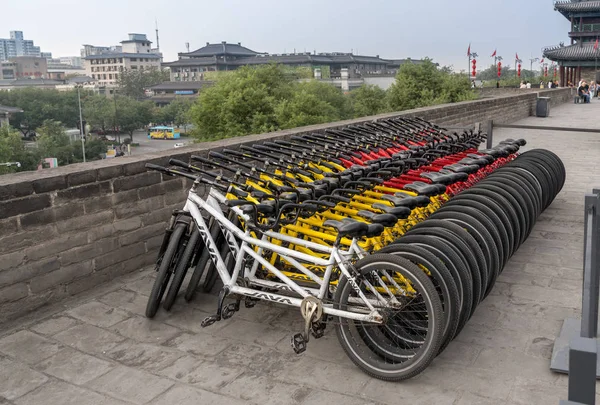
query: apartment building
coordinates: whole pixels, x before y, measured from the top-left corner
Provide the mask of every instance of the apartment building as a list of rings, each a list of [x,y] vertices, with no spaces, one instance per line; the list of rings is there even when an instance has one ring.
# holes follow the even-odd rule
[[[27,56],[40,57],[41,55],[40,47],[35,46],[33,40],[24,40],[23,31],[10,31],[10,38],[6,39],[0,38],[0,61],[5,61],[12,57],[23,56]]]

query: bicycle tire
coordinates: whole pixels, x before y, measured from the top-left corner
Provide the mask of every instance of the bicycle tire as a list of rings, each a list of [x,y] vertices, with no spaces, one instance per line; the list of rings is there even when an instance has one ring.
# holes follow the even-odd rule
[[[173,279],[171,283],[166,296],[163,302],[163,309],[170,311],[176,299],[192,261],[194,254],[197,252],[200,238],[199,230],[194,226],[186,247],[181,256],[173,273]]]
[[[194,298],[203,276],[207,275],[212,268],[212,263],[209,252],[204,243],[202,243],[201,247],[200,257],[189,282],[184,296],[186,301],[189,302]],[[217,241],[220,234],[220,229],[215,220],[211,218],[208,224],[208,228],[213,241]]]
[[[441,301],[433,284],[424,272],[409,261],[392,255],[374,254],[358,261],[355,265],[361,276],[365,276],[383,266],[390,268],[408,278],[421,294],[428,316],[429,326],[422,349],[409,360],[401,363],[392,363],[372,351],[358,333],[354,333],[356,321],[339,317],[336,326],[336,334],[341,346],[352,362],[368,375],[386,381],[400,381],[413,377],[426,369],[438,353],[441,342],[444,316]],[[354,289],[343,276],[334,295],[334,309],[346,309],[349,296]]]
[[[147,303],[145,314],[147,318],[153,318],[158,310],[161,301],[171,277],[171,269],[176,258],[177,253],[180,248],[181,239],[184,235],[187,229],[187,224],[178,223],[175,226],[162,260]]]

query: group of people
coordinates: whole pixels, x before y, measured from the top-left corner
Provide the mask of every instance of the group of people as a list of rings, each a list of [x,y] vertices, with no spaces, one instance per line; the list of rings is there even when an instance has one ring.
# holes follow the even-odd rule
[[[583,99],[584,103],[590,103],[593,98],[598,96],[598,90],[600,89],[600,85],[596,84],[593,80],[589,85],[585,80],[581,80],[578,85],[577,90],[578,95]]]
[[[549,89],[554,88],[558,88],[559,84],[557,80],[552,81],[552,80],[547,82],[547,84],[543,81],[540,82],[539,87],[541,89],[543,89],[547,87]],[[521,81],[520,85],[520,89],[530,89],[532,88],[532,84],[528,81]]]

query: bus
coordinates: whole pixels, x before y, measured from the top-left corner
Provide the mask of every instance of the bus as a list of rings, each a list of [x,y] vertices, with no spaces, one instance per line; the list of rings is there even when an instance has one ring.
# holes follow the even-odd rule
[[[148,128],[148,139],[180,139],[180,133],[172,127],[162,126],[157,126]]]

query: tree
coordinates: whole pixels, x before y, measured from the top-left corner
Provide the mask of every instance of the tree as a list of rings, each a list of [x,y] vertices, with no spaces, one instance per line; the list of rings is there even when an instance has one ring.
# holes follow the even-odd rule
[[[113,102],[109,99],[102,95],[92,95],[87,97],[83,102],[83,118],[95,129],[102,129],[103,131],[111,127],[115,124],[115,108]]]
[[[171,103],[159,109],[155,121],[167,124],[173,124],[177,126],[181,126],[189,123],[189,111],[195,100],[188,98],[180,97],[176,97]]]
[[[291,98],[283,101],[276,106],[276,115],[279,126],[283,129],[336,121],[340,119],[339,111],[332,105],[306,89],[302,89],[294,92]]]
[[[103,141],[96,137],[92,137],[90,138],[86,138],[85,145],[85,151],[86,161],[98,160],[101,159],[103,154],[106,154],[107,150],[107,145]],[[80,142],[74,142],[71,144],[74,156],[77,161],[82,161],[82,150]]]
[[[37,129],[39,136],[38,149],[42,158],[53,157],[57,159],[59,166],[67,165],[69,164],[78,162],[79,160],[75,157],[73,148],[69,137],[65,132],[65,129],[61,122],[53,120],[46,120],[41,127]]]
[[[121,72],[118,77],[117,84],[119,88],[119,94],[123,96],[131,97],[138,100],[143,99],[145,95],[145,89],[163,82],[169,80],[169,72],[155,67],[148,69],[141,69],[137,70],[127,69]]]
[[[131,141],[133,141],[133,132],[138,129],[146,125],[151,121],[153,116],[154,104],[150,101],[141,102],[128,97],[119,97],[115,100],[117,107],[117,126],[123,131],[127,132],[130,136]]]
[[[371,85],[364,85],[350,92],[350,98],[354,117],[361,117],[379,114],[384,112],[387,110],[386,97],[386,91],[377,86]]]
[[[401,66],[397,74],[395,82],[388,91],[388,102],[391,109],[398,111],[444,103],[468,100],[476,98],[476,94],[472,91],[470,82],[465,75],[450,73],[446,70],[441,70],[428,58],[421,64],[405,64]]]
[[[16,165],[8,167],[0,165],[0,174],[12,173],[12,172],[28,170],[36,170],[39,159],[38,149],[34,148],[28,149],[22,141],[19,132],[10,128],[4,126],[0,128],[0,163],[18,162],[22,166],[18,167]]]

